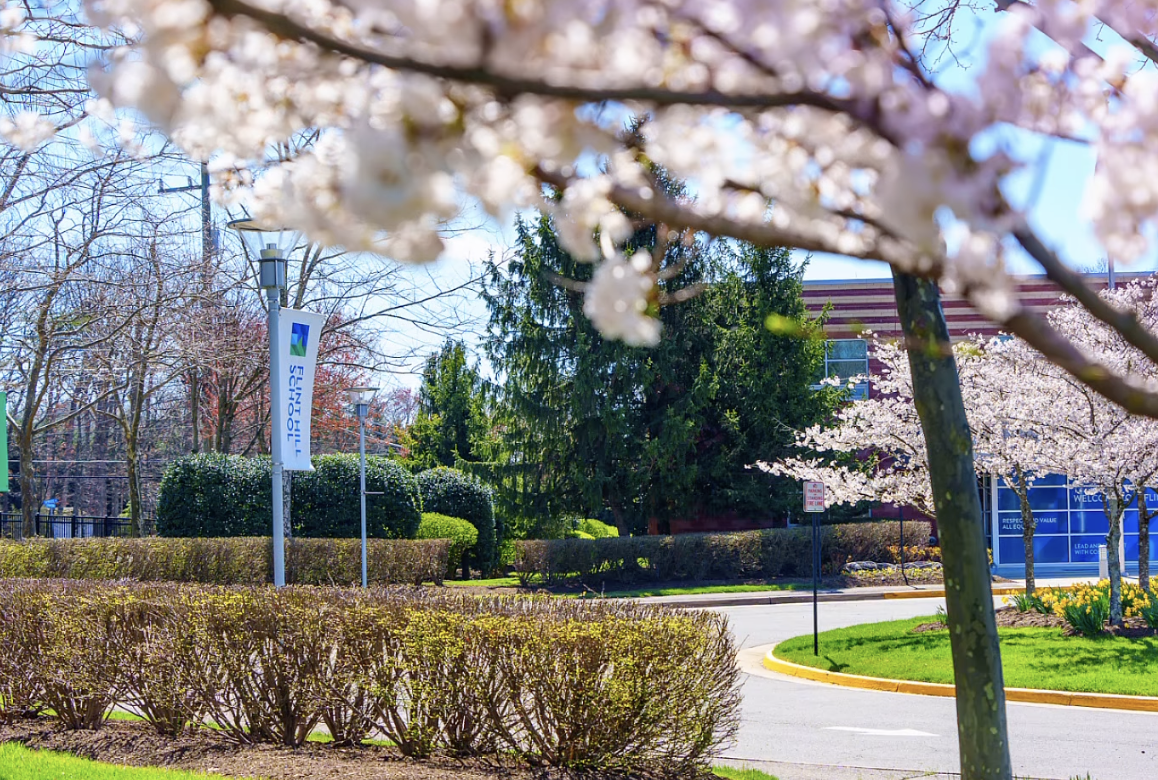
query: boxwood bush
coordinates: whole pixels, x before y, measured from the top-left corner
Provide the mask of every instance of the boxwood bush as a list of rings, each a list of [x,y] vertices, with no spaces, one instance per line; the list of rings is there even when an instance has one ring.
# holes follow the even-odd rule
[[[423,511],[465,519],[478,530],[478,540],[474,551],[468,555],[482,571],[488,571],[494,567],[499,541],[496,532],[492,489],[478,479],[458,470],[446,467],[440,467],[421,472],[417,476]]]
[[[246,457],[216,454],[199,454],[176,459],[167,466],[160,483],[156,512],[157,531],[161,536],[184,537],[195,536],[208,537],[257,536],[268,532],[272,514],[271,463],[269,457]]]
[[[223,538],[181,538],[33,539],[21,542],[0,541],[0,578],[37,577],[94,580],[170,581],[227,585],[260,584],[272,582],[272,551],[269,537],[231,537]],[[451,544],[445,540],[371,540],[367,551],[369,579],[375,583],[441,583],[447,568]],[[360,539],[300,539],[287,542],[286,565],[287,582],[306,585],[349,585],[360,583]]]
[[[457,755],[520,756],[532,764],[616,772],[616,776],[698,777],[736,733],[740,701],[736,646],[723,616],[707,611],[672,611],[613,602],[586,603],[575,600],[484,598],[417,591],[316,588],[235,588],[24,580],[0,584],[0,715],[52,710],[66,728],[100,728],[109,712],[119,707],[139,712],[160,733],[169,737],[206,722],[237,743],[300,746],[317,725],[324,725],[338,744],[355,746],[370,733],[382,733],[406,756],[422,757],[439,751]]]
[[[525,584],[536,578],[549,584],[576,579],[592,586],[608,583],[647,581],[697,581],[811,576],[811,529],[772,529],[732,533],[590,539],[534,540],[516,542],[515,570]],[[822,527],[822,570],[829,574],[839,573],[844,564],[852,560],[891,561],[890,547],[899,542],[899,523],[887,522],[832,525]],[[905,523],[905,544],[914,547],[928,542],[930,527],[928,522],[912,521]]]
[[[360,537],[359,459],[356,454],[314,456],[311,461],[316,471],[296,473],[293,479],[293,501],[291,514],[295,535],[309,537]],[[367,536],[378,538],[414,538],[420,522],[418,484],[414,476],[396,462],[380,456],[368,456],[366,466],[366,491],[382,494],[367,496]]]
[[[478,539],[478,531],[469,521],[436,513],[424,513],[417,534],[417,539],[444,539],[450,541],[450,547],[447,575],[449,579],[462,563],[464,553],[475,547]]]
[[[589,518],[579,520],[575,529],[567,533],[567,538],[586,538],[590,539],[611,538],[618,537],[619,533],[617,528],[596,519]]]
[[[205,454],[176,459],[166,469],[160,485],[157,510],[158,535],[170,537],[207,537],[256,536],[268,533],[271,514],[271,466],[269,458]],[[290,515],[295,535],[310,537],[360,537],[359,466],[357,455],[316,455],[312,460],[315,471],[294,474]],[[367,491],[381,493],[367,497],[368,536],[378,538],[414,538],[421,517],[416,479],[405,469],[387,458],[370,455],[367,459]]]

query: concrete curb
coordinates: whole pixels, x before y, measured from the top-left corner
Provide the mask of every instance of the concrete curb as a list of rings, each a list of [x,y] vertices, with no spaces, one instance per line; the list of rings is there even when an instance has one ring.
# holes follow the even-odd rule
[[[707,608],[812,603],[811,591],[772,591],[748,595],[740,594],[724,594],[701,596],[675,597],[649,597],[629,600],[661,606],[680,608]],[[946,595],[943,589],[931,590],[922,590],[858,593],[854,591],[823,591],[818,594],[818,602],[845,602],[889,599],[942,598]],[[1001,596],[1024,592],[1022,587],[994,587],[993,596]]]
[[[768,669],[786,675],[845,687],[919,695],[950,697],[955,695],[954,685],[868,677],[824,670],[793,663],[774,657],[774,646],[764,655],[763,666]],[[1150,697],[1014,688],[1005,688],[1006,701],[1146,712],[1158,712],[1158,697]]]

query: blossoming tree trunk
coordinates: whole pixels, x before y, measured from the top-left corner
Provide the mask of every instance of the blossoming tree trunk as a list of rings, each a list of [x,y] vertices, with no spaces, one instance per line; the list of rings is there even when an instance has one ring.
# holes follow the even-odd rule
[[[915,405],[921,422],[928,449],[930,477],[942,547],[948,625],[953,661],[962,780],[1010,780],[1012,775],[1006,724],[1004,688],[986,545],[973,459],[972,441],[938,289],[932,281],[894,271],[895,292],[902,329],[908,345]]]
[[[1028,498],[1028,482],[1023,470],[1017,469],[1011,477],[1010,484],[1014,486],[1014,491],[1018,495],[1023,531],[1023,540],[1025,564],[1025,592],[1027,596],[1032,596],[1035,591],[1035,567],[1034,548],[1035,520],[1032,508]]]
[[[1107,559],[1110,588],[1110,623],[1119,626],[1122,622],[1121,585],[1121,558],[1119,554],[1119,543],[1121,539],[1121,517],[1123,509],[1123,504],[1115,491],[1105,493],[1104,504],[1105,512],[1109,521],[1109,530],[1106,538],[1107,546]]]
[[[1150,513],[1147,505],[1146,488],[1142,487],[1138,492],[1139,520],[1139,584],[1143,591],[1150,592],[1150,569],[1149,565],[1150,551],[1150,522],[1158,512]]]

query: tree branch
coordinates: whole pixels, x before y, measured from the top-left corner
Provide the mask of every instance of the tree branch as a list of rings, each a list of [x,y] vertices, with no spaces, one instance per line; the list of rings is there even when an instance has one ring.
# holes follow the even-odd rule
[[[808,90],[775,94],[756,93],[732,94],[710,89],[696,92],[688,92],[646,87],[585,87],[500,75],[480,66],[471,67],[434,63],[385,53],[346,42],[310,28],[283,14],[263,9],[240,0],[208,0],[218,14],[227,17],[243,16],[254,20],[279,37],[314,44],[322,49],[363,62],[401,71],[417,73],[459,82],[488,86],[505,95],[532,94],[582,102],[641,101],[661,105],[707,105],[738,108],[771,108],[806,105],[834,112],[855,115],[853,102]]]

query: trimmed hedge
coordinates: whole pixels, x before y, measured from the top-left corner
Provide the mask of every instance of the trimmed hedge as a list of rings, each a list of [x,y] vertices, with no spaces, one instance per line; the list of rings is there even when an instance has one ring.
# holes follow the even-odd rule
[[[206,537],[259,536],[268,532],[272,510],[270,458],[212,454],[201,454],[177,459],[167,467],[160,484],[156,517],[158,534],[167,537]],[[290,514],[295,536],[352,538],[360,537],[359,460],[355,454],[313,456],[314,472],[299,472],[294,475]],[[406,469],[390,459],[379,456],[367,456],[366,491],[381,493],[367,497],[368,536],[376,538],[413,538],[420,521],[418,482]]]
[[[55,578],[89,580],[112,580],[161,581],[232,585],[262,584],[272,582],[272,549],[269,537],[209,538],[127,538],[0,541],[0,578]],[[377,584],[443,582],[451,546],[447,540],[369,540],[367,554],[369,580]],[[307,585],[351,585],[360,583],[360,539],[293,539],[287,541],[286,574],[288,583]]]
[[[577,579],[589,585],[614,582],[755,579],[811,576],[811,529],[775,529],[732,533],[592,539],[534,540],[516,542],[514,569],[524,585],[536,576],[548,584]],[[838,574],[845,563],[856,560],[891,561],[890,546],[895,546],[899,538],[899,523],[883,522],[822,526],[822,572]],[[928,542],[931,524],[919,521],[905,522],[905,545],[914,546]]]
[[[52,710],[65,728],[99,728],[114,707],[140,713],[161,735],[178,736],[191,724],[210,723],[237,743],[300,746],[316,726],[324,724],[337,744],[355,746],[370,733],[380,732],[408,756],[422,757],[440,751],[457,755],[520,756],[530,763],[653,777],[696,777],[737,733],[740,700],[736,647],[723,616],[703,611],[673,611],[612,602],[586,603],[573,600],[486,598],[388,590],[227,588],[167,585],[122,585],[28,580],[0,584],[0,716]]]
[[[474,550],[468,555],[482,571],[487,572],[494,567],[498,543],[493,506],[493,492],[491,488],[476,478],[458,470],[446,467],[440,467],[421,472],[417,476],[423,512],[436,513],[467,520],[478,530],[478,540]]]
[[[476,545],[478,538],[478,531],[471,523],[463,519],[435,513],[424,513],[417,534],[417,539],[443,539],[451,541],[447,575],[450,579],[461,564],[464,553]]]

